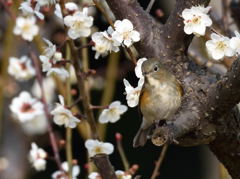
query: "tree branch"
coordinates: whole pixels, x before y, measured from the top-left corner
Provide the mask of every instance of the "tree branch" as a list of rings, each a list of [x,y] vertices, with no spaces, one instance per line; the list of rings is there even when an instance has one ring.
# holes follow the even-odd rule
[[[107,2],[117,19],[129,19],[133,24],[135,28],[139,31],[141,36],[141,40],[136,46],[141,56],[149,57],[153,57],[158,56],[159,52],[158,53],[159,50],[155,47],[159,45],[158,44],[160,40],[159,33],[159,28],[161,25],[155,22],[155,20],[145,11],[143,9],[136,0],[106,0]]]
[[[166,23],[163,28],[164,39],[164,43],[162,43],[167,47],[166,49],[172,51],[170,52],[175,52],[176,50],[180,50],[186,52],[193,37],[193,35],[188,35],[184,32],[183,28],[184,26],[183,22],[183,18],[181,16],[182,11],[186,8],[189,8],[193,6],[200,5],[204,5],[206,6],[209,2],[211,0],[177,0],[174,9],[171,13]],[[177,42],[176,44],[176,40],[177,38]],[[169,47],[166,46],[167,44]]]
[[[239,163],[240,151],[239,137],[240,131],[239,112],[236,108],[232,109],[240,100],[240,61],[236,60],[230,70],[222,79],[217,82],[217,77],[208,73],[206,68],[201,68],[188,59],[186,53],[193,36],[186,35],[183,30],[183,20],[180,15],[185,8],[189,8],[194,5],[207,5],[210,0],[178,0],[173,11],[168,19],[166,24],[162,25],[157,24],[139,5],[136,1],[124,0],[106,0],[118,19],[129,18],[137,29],[141,34],[141,40],[136,47],[141,56],[150,57],[157,57],[181,82],[185,93],[182,100],[182,105],[178,112],[174,117],[172,122],[160,127],[154,131],[152,141],[157,145],[161,145],[174,142],[186,146],[193,145],[210,144],[211,149],[228,170],[231,176],[235,179],[240,179],[239,173],[240,167]]]
[[[116,175],[115,174],[114,169],[109,160],[109,159],[108,155],[104,154],[99,154],[95,155],[95,156],[91,158],[98,169],[100,174],[102,178],[103,179],[117,179]]]

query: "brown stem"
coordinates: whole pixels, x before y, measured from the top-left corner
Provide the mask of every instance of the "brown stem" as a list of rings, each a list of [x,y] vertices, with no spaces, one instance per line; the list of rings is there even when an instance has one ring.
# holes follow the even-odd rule
[[[93,0],[93,1],[96,6],[106,19],[108,22],[112,27],[113,28],[114,28],[114,24],[112,20],[108,15],[107,13],[98,1],[99,0]]]
[[[73,103],[72,102],[71,106],[67,107],[69,109],[73,108],[75,106],[81,101],[82,101],[82,99],[80,95],[77,100]]]
[[[129,169],[129,163],[125,154],[122,144],[122,138],[121,134],[117,134],[115,135],[120,135],[121,136],[119,140],[119,138],[117,139],[116,140],[117,144],[117,148],[121,158],[124,168],[125,171],[128,171]]]
[[[150,13],[149,12],[151,11],[152,7],[154,4],[155,0],[150,0],[150,1],[146,9],[146,12]]]
[[[105,106],[100,106],[90,105],[90,108],[93,109],[106,109],[110,106],[107,105]]]
[[[159,177],[160,171],[159,170],[166,154],[168,147],[167,143],[166,145],[164,145],[161,152],[158,160],[155,165],[155,167],[153,173],[151,177],[151,179],[156,179],[157,177],[158,175]]]
[[[98,169],[100,174],[102,178],[103,179],[117,179],[117,177],[116,177],[114,169],[109,160],[109,159],[108,155],[104,154],[99,154],[95,155],[95,156],[91,158]]]
[[[97,131],[96,122],[95,122],[92,109],[90,107],[90,100],[89,91],[87,91],[85,80],[79,75],[77,75],[77,82],[80,93],[80,95],[82,99],[83,104],[85,113],[86,113],[87,118],[90,125],[92,134],[92,138],[97,139],[99,139],[98,133]],[[84,73],[83,69],[81,68],[82,64],[80,64],[80,60],[79,56],[77,52],[77,48],[75,46],[73,41],[71,40],[69,43],[71,51],[72,56],[74,60],[73,63],[74,68],[77,74],[78,73]]]
[[[59,169],[62,170],[60,157],[59,155],[59,151],[57,143],[57,141],[53,132],[53,131],[52,127],[50,123],[51,119],[52,118],[50,113],[48,109],[48,106],[46,101],[45,94],[42,81],[43,81],[42,73],[41,72],[39,66],[39,61],[36,55],[32,52],[30,52],[30,56],[33,62],[36,71],[37,77],[36,75],[41,91],[41,96],[42,96],[41,100],[44,106],[44,110],[46,117],[48,120],[48,124],[47,128],[49,135],[51,145],[53,150],[54,156],[55,161]]]
[[[0,0],[0,2],[3,6],[8,15],[10,16],[13,21],[15,21],[16,20],[16,16],[15,15],[11,10],[4,0]]]
[[[225,33],[228,34],[229,23],[228,19],[229,20],[228,16],[229,8],[229,1],[227,0],[222,0],[222,19],[224,30]]]

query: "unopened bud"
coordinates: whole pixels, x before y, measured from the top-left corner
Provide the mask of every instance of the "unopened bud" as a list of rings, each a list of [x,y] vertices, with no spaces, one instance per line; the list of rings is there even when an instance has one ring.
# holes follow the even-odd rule
[[[72,94],[70,95],[75,95],[73,96],[77,95],[77,90],[75,89],[71,89],[70,93]]]
[[[6,5],[10,7],[11,6],[13,5],[13,1],[11,0],[7,0],[6,3]]]
[[[64,146],[66,143],[66,141],[62,139],[62,140],[59,141],[59,145],[62,146]]]
[[[115,137],[117,141],[121,141],[122,139],[122,135],[120,133],[116,133],[115,136]]]
[[[75,166],[76,165],[78,164],[78,161],[75,159],[73,159],[72,162]]]
[[[163,11],[161,9],[157,9],[155,12],[156,17],[159,18],[163,17],[164,15]]]

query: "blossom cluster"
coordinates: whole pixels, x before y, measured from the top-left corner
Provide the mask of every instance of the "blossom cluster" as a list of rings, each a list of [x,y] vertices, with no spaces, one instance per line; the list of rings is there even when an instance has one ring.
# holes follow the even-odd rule
[[[206,47],[209,54],[214,60],[219,60],[225,57],[225,56],[230,57],[234,56],[235,55],[239,55],[240,49],[240,35],[236,30],[235,33],[235,37],[229,38],[220,34],[214,33],[211,34],[211,39],[206,42]],[[208,14],[208,13],[211,8],[212,7],[194,6],[189,9],[188,8],[183,10],[182,15],[182,16],[184,20],[184,32],[189,35],[193,34],[197,36],[201,36],[205,35],[206,29],[206,27],[210,27],[212,25],[212,21]]]
[[[59,46],[55,45],[56,43],[45,38],[41,38],[45,44],[44,50],[37,56],[33,50],[29,55],[24,55],[19,58],[13,57],[9,57],[8,73],[20,83],[36,78],[30,91],[21,91],[18,96],[14,97],[9,107],[13,118],[20,123],[25,132],[32,135],[39,134],[44,134],[50,128],[52,124],[68,128],[76,128],[81,121],[76,113],[73,113],[72,107],[66,105],[64,97],[59,93],[58,98],[59,102],[53,105],[56,97],[55,93],[58,89],[57,88],[58,83],[65,85],[68,80],[72,82],[72,75],[76,82],[76,73],[71,63],[71,59],[64,59],[68,58]],[[104,57],[112,52],[118,52],[121,46],[127,48],[131,47],[134,43],[140,41],[140,34],[134,27],[131,21],[127,19],[120,20],[116,20],[113,25],[108,27],[105,31],[96,32],[92,33],[93,28],[94,18],[90,15],[88,7],[83,8],[73,2],[66,2],[63,7],[55,0],[25,0],[20,5],[19,9],[21,13],[16,19],[16,23],[13,30],[14,35],[19,36],[29,44],[34,40],[41,40],[40,36],[41,32],[39,27],[40,23],[44,22],[46,12],[54,9],[55,17],[66,30],[66,37],[65,41],[77,42],[79,38],[91,37],[92,50],[95,51],[95,60],[101,56]],[[117,100],[105,106],[99,116],[98,122],[102,124],[111,123],[116,123],[129,108]],[[124,81],[128,106],[133,107],[138,104],[140,93],[144,80],[141,70],[142,63],[147,59],[143,58],[139,60],[135,69],[135,73],[139,80],[137,88],[132,87],[125,78]],[[47,160],[52,157],[43,149],[39,147],[34,141],[29,152],[29,160],[33,168],[38,171],[42,171],[46,169],[47,165]],[[114,148],[113,144],[93,139],[89,139],[84,142],[90,158],[100,154],[105,154],[109,155],[114,152]],[[69,167],[68,162],[63,162],[60,168],[52,174],[52,179],[66,178],[69,171]],[[117,178],[126,179],[133,177],[129,174],[117,169],[116,174]],[[73,163],[72,172],[72,178],[77,178],[80,172],[80,167]],[[89,179],[101,177],[98,173],[94,172],[88,175]],[[38,59],[41,64],[41,70],[38,70]],[[47,75],[43,77],[42,73]]]
[[[60,79],[65,80],[68,76],[69,78],[69,73],[64,67],[64,60],[61,52],[56,51],[56,46],[49,41],[50,40],[44,39],[45,43],[46,41],[47,46],[44,51],[43,55],[40,55],[39,58],[42,63],[42,70],[43,72],[47,72],[47,76],[48,76],[54,73],[57,74],[57,75]]]
[[[127,103],[129,107],[136,107],[138,105],[139,101],[139,99],[144,82],[144,79],[141,68],[143,62],[147,60],[147,58],[142,58],[140,59],[139,59],[135,68],[135,75],[139,78],[137,87],[133,88],[135,87],[131,86],[129,82],[125,79],[124,78],[123,82],[125,86],[126,95]]]
[[[92,36],[92,40],[95,44],[95,45],[92,49],[96,51],[95,57],[97,60],[100,55],[105,56],[110,52],[112,51],[117,52],[119,51],[119,46],[124,45],[129,48],[134,42],[138,42],[140,39],[140,34],[138,31],[134,30],[133,24],[127,19],[125,19],[121,21],[119,20],[115,21],[114,25],[114,29],[111,27],[107,27],[109,28],[105,31],[101,32],[95,32]]]

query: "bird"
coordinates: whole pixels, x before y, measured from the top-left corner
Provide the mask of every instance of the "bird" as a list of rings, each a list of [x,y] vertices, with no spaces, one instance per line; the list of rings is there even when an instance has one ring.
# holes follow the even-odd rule
[[[177,111],[181,105],[181,99],[183,95],[183,89],[181,84],[179,80],[171,73],[165,68],[158,58],[149,58],[148,60],[144,61],[141,68],[144,79],[144,83],[140,93],[139,101],[139,105],[140,111],[142,115],[142,123],[133,141],[133,147],[144,146],[148,139],[153,127],[161,121],[169,121]]]

